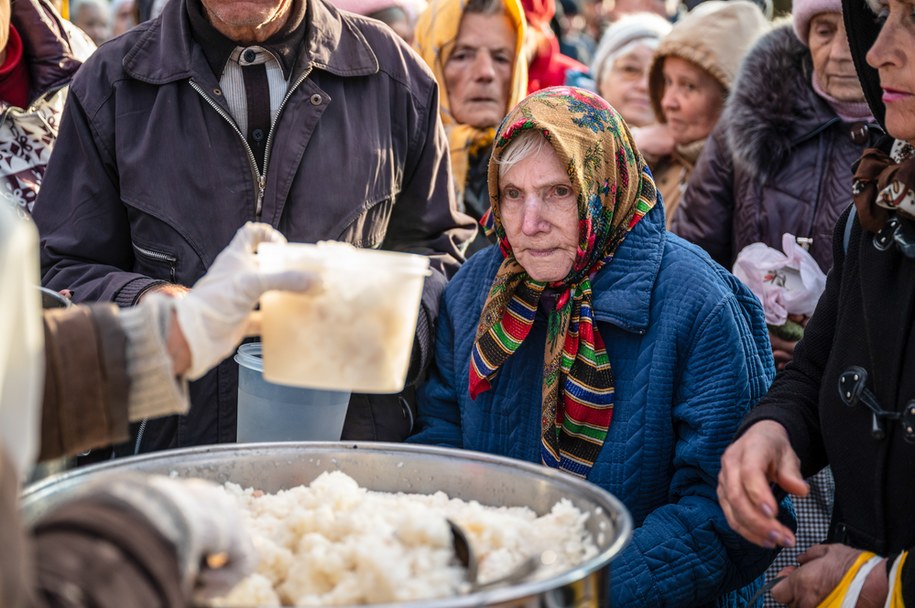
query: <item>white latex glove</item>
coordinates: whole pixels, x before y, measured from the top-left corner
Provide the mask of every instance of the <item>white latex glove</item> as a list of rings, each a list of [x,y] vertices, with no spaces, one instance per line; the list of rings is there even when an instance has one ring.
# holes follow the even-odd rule
[[[240,229],[230,243],[217,257],[209,271],[196,283],[187,295],[175,302],[175,309],[179,325],[191,351],[191,366],[185,377],[191,380],[197,379],[232,353],[244,336],[247,318],[263,293],[269,290],[305,291],[317,281],[315,275],[302,271],[289,271],[277,273],[264,273],[259,268],[259,262],[255,252],[260,242],[286,242],[285,237],[267,224],[248,222]]]
[[[85,492],[97,499],[116,503],[137,512],[175,547],[183,588],[189,597],[212,598],[226,593],[245,576],[253,571],[257,564],[256,550],[247,533],[241,512],[236,502],[222,487],[201,479],[173,479],[159,475],[118,474],[93,483]]]

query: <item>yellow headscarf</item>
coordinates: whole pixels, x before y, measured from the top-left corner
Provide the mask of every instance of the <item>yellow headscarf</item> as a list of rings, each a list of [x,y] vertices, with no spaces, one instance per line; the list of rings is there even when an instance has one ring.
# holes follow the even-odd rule
[[[491,145],[495,134],[495,128],[481,129],[456,122],[451,112],[449,97],[444,78],[444,66],[453,50],[466,5],[466,0],[432,0],[419,19],[416,28],[415,48],[432,70],[439,86],[441,117],[449,139],[452,168],[456,185],[462,194],[466,184],[470,155],[478,153],[482,149]],[[506,114],[527,94],[527,63],[523,54],[523,48],[526,24],[522,7],[519,0],[502,0],[505,11],[515,27],[516,41],[511,87]]]

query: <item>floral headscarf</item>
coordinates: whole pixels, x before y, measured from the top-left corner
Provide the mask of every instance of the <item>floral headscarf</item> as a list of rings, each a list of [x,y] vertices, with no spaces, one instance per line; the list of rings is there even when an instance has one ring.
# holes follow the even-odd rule
[[[491,145],[495,132],[495,128],[481,129],[457,122],[451,112],[449,98],[444,75],[444,66],[453,51],[466,5],[466,0],[433,0],[419,18],[416,28],[415,48],[433,72],[440,89],[440,113],[449,141],[451,164],[455,182],[461,193],[466,187],[470,157]],[[523,53],[526,24],[520,0],[502,0],[505,11],[515,28],[516,38],[510,93],[506,109],[514,107],[525,95],[527,88],[527,62]],[[458,204],[463,205],[463,195]]]
[[[542,387],[541,454],[543,463],[586,478],[604,443],[612,417],[614,400],[614,380],[607,353],[592,314],[592,277],[609,261],[626,235],[657,202],[656,188],[647,166],[622,118],[604,99],[586,90],[568,87],[553,87],[532,94],[512,110],[500,126],[489,167],[489,187],[492,210],[490,225],[497,237],[504,259],[496,275],[482,312],[471,357],[469,388],[472,399],[489,389],[501,365],[513,354],[529,334],[545,287],[559,289],[559,297],[549,314]],[[578,194],[579,242],[576,258],[567,277],[551,285],[533,280],[516,260],[500,219],[499,159],[516,136],[526,130],[536,130],[543,135],[556,152]]]

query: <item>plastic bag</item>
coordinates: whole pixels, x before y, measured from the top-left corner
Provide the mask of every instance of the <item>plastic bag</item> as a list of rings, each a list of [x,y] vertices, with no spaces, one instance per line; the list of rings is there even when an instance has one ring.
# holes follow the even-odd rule
[[[798,244],[794,235],[785,233],[782,240],[784,253],[761,243],[755,243],[746,247],[739,253],[734,265],[733,274],[748,286],[762,303],[767,323],[772,326],[781,326],[785,324],[789,314],[811,316],[825,288],[826,276],[809,253]]]

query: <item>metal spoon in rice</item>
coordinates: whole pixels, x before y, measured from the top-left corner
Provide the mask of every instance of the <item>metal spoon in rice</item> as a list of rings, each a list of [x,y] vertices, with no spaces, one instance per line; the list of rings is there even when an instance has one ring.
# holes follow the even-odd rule
[[[537,570],[541,562],[540,556],[533,555],[526,558],[507,574],[499,578],[481,583],[477,580],[478,572],[478,561],[470,543],[467,533],[451,519],[447,519],[452,533],[452,541],[455,554],[460,562],[466,568],[466,579],[470,583],[472,592],[503,585],[510,585],[521,582],[526,579]]]

